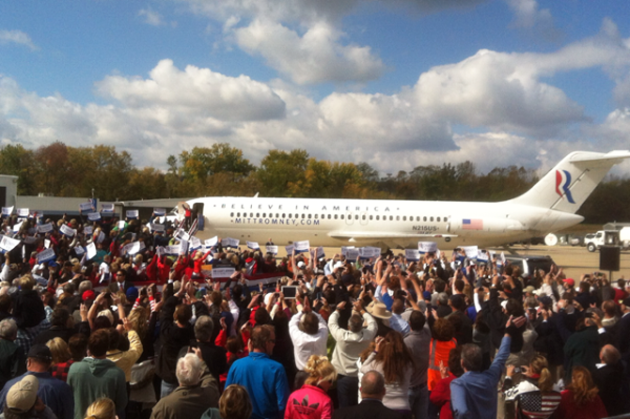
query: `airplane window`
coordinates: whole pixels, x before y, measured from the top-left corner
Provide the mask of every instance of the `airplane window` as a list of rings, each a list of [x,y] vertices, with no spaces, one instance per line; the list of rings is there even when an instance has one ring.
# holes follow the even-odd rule
[[[254,214],[252,213],[250,213],[250,217],[253,218]]]
[[[371,214],[369,217],[369,220],[372,220],[373,218],[373,217]]]
[[[266,218],[266,213],[263,213],[262,216],[264,218]]]
[[[362,215],[362,220],[366,220],[366,215]]]
[[[445,216],[444,219],[445,223],[448,219],[448,217]]]
[[[389,220],[392,221],[393,221],[393,216],[390,215]]]
[[[400,216],[396,216],[396,221],[400,221]]]
[[[417,215],[416,220],[418,223],[421,219],[421,217],[419,216],[418,217]]]
[[[297,218],[295,219],[299,218],[299,214],[295,214],[295,217],[293,218]]]
[[[342,215],[344,214],[340,215],[340,217],[343,221],[344,218],[344,215]]]
[[[260,213],[256,213],[256,214],[257,219],[260,215]]]
[[[377,222],[379,220],[380,218],[380,217],[378,214],[376,217]]]
[[[358,220],[359,218],[359,216],[357,215],[355,215],[355,220]]]
[[[276,218],[280,218],[279,215],[279,213],[276,213]]]
[[[318,219],[318,214],[314,214],[314,218],[317,219]]]
[[[403,216],[403,221],[406,221],[407,217],[405,216]]]
[[[292,214],[288,213],[290,214],[287,214],[288,218],[292,218]]]
[[[330,221],[331,217],[331,214],[328,214],[328,218]]]
[[[241,212],[237,213],[237,217],[240,217],[240,213]]]
[[[310,220],[312,217],[312,216],[309,212],[308,217]]]
[[[230,217],[233,217],[234,215],[233,211],[231,214],[230,212]]]
[[[286,218],[286,214],[284,212],[282,215],[282,218]]]
[[[302,215],[302,219],[306,218],[304,212]]]
[[[441,221],[441,217],[437,217],[437,222],[440,222]]]
[[[425,215],[423,218],[424,223],[425,222],[427,221],[427,217]]]
[[[430,221],[433,222],[434,221],[434,217],[430,217]]]
[[[336,213],[334,216],[335,221],[337,218],[338,220],[338,216]]]

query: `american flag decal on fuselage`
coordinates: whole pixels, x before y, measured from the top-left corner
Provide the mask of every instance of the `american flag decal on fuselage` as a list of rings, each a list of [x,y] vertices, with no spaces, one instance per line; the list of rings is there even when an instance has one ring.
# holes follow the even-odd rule
[[[483,220],[481,219],[463,219],[462,222],[462,229],[467,230],[482,230],[483,228]]]

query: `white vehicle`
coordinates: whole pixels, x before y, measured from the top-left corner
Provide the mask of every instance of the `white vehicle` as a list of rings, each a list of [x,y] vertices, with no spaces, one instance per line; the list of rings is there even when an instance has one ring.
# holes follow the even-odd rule
[[[511,200],[495,203],[382,200],[273,198],[247,197],[206,197],[186,201],[192,209],[193,217],[197,217],[197,237],[204,240],[215,236],[230,237],[240,240],[264,243],[271,237],[276,244],[285,244],[307,239],[311,246],[327,246],[336,247],[346,245],[392,247],[416,247],[418,241],[436,241],[439,247],[445,249],[464,245],[493,246],[545,235],[580,223],[584,218],[575,213],[612,166],[630,157],[630,151],[615,151],[603,153],[577,151],[568,155],[527,192]]]
[[[590,253],[598,250],[601,246],[608,245],[618,245],[625,249],[630,248],[630,227],[624,227],[620,230],[603,230],[593,233],[585,234],[584,243]]]

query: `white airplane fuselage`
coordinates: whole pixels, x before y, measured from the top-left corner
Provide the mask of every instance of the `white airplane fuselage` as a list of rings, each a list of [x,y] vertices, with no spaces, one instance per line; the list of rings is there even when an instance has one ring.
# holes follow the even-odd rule
[[[333,247],[350,245],[392,247],[417,247],[418,241],[435,241],[441,249],[452,248],[464,245],[494,246],[543,235],[577,224],[584,219],[579,215],[537,207],[506,202],[495,203],[385,200],[272,198],[246,197],[210,197],[191,200],[186,203],[203,213],[203,230],[197,231],[196,236],[202,240],[216,236],[237,238],[243,243],[247,241],[258,242],[262,245],[271,239],[277,244],[289,244],[295,241],[308,240],[312,246],[326,246]]]

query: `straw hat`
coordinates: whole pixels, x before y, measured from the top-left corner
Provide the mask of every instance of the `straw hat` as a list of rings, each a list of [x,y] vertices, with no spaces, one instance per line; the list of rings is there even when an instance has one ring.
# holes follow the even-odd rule
[[[366,311],[375,317],[382,319],[388,319],[392,317],[392,312],[388,311],[385,304],[380,302],[373,301],[366,307]]]

